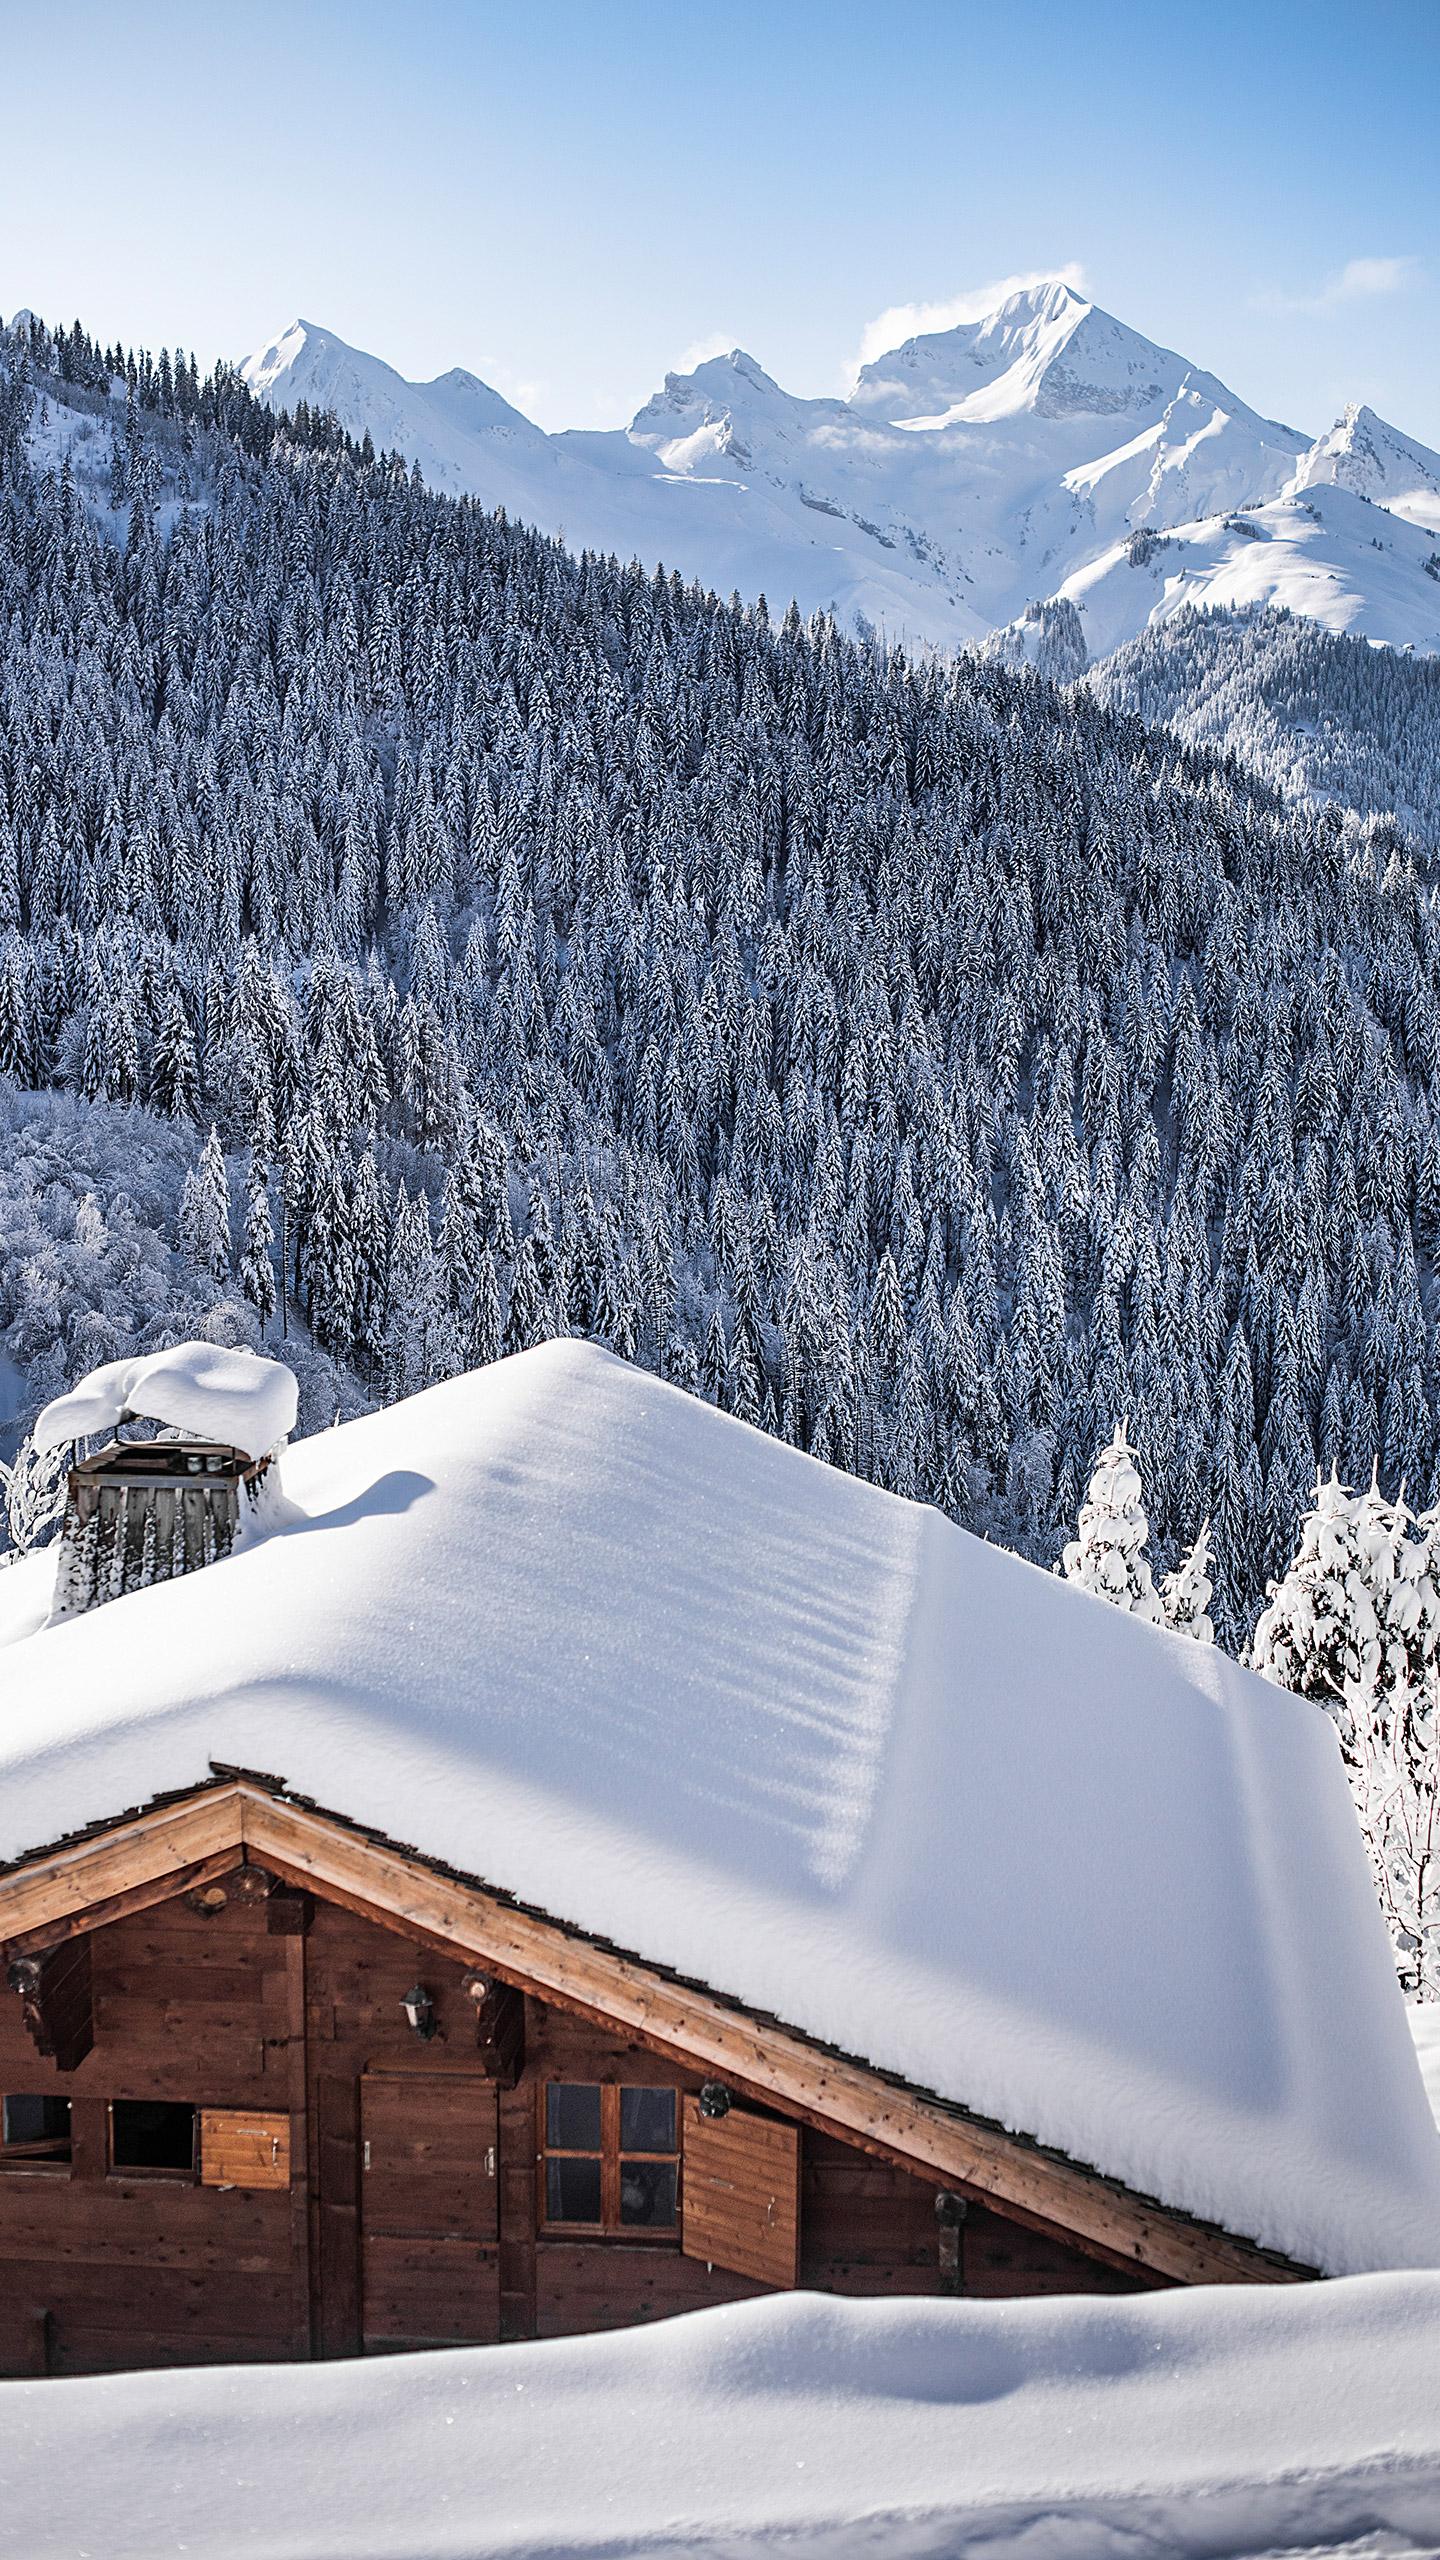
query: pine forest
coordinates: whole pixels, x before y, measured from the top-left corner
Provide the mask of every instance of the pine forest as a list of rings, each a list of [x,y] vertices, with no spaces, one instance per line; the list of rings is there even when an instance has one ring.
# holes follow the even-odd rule
[[[1323,1473],[1430,1505],[1440,1489],[1440,925],[1428,861],[1392,820],[1287,796],[1234,761],[994,659],[919,660],[523,531],[306,415],[277,421],[237,381],[27,324],[7,341],[0,461],[0,1105],[6,1132],[0,1330],[33,1404],[94,1361],[189,1332],[289,1346],[313,1426],[565,1330],[585,1333],[764,1428],[1052,1565],[1073,1533],[1094,1460],[1124,1417],[1143,1466],[1154,1572],[1181,1575],[1207,1522],[1215,1635],[1243,1651]]]

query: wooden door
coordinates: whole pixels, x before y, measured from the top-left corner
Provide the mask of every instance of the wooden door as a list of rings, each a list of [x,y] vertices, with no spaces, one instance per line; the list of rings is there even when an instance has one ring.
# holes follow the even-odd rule
[[[419,2072],[368,2073],[361,2080],[361,2179],[362,2340],[366,2352],[495,2341],[499,2335],[497,2093],[493,2083],[481,2077]]]
[[[798,2281],[799,2229],[799,2135],[796,2126],[763,2118],[733,2106],[722,2117],[705,2116],[695,2096],[686,2096],[683,2108],[682,2253],[776,2287],[793,2287]]]

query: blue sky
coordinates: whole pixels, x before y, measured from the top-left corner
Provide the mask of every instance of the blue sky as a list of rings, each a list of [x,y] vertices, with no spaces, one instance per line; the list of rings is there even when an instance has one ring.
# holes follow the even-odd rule
[[[300,314],[420,375],[464,363],[549,425],[620,423],[693,351],[741,342],[792,390],[833,392],[880,314],[906,306],[944,309],[999,277],[1072,267],[1107,308],[1219,373],[1256,406],[1316,432],[1352,397],[1440,447],[1440,0],[1206,0],[1206,6],[917,0],[637,5],[635,0],[541,0],[501,10],[484,0],[153,6],[72,4],[5,14],[6,114],[0,165],[0,306],[82,318],[103,337],[242,355]]]

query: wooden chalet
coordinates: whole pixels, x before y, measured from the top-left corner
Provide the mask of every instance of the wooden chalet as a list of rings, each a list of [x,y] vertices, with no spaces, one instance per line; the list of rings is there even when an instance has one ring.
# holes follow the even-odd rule
[[[0,2373],[65,2374],[194,2362],[320,2357],[601,2330],[795,2285],[847,2295],[1009,2295],[1296,2279],[1368,2265],[1440,2263],[1440,2158],[1332,1738],[1309,1708],[956,1532],[938,1516],[854,1482],[578,1342],[529,1353],[286,1451],[284,1504],[227,1558],[47,1626],[43,1556],[0,1574]]]
[[[1009,2295],[1295,2278],[1307,2272],[579,1933],[239,1773],[25,1862],[0,1879],[9,2000],[0,2014],[0,2372],[77,2373],[143,2365],[337,2355],[597,2330],[795,2285],[847,2294]]]

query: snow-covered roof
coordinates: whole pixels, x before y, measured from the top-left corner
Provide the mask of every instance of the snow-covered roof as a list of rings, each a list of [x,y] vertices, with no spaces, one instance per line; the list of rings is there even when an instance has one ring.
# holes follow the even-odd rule
[[[305,1514],[235,1558],[14,1642],[0,1672],[0,1856],[10,1858],[159,1793],[205,1782],[212,1761],[280,1773],[294,1792],[1060,2150],[1138,2189],[1332,2272],[1440,2261],[1440,2157],[1332,1731],[1321,1714],[1204,1648],[1148,1627],[913,1506],[833,1471],[584,1344],[553,1343],[291,1448],[286,1489]]]
[[[34,1428],[35,1445],[44,1450],[115,1428],[127,1415],[152,1420],[198,1438],[238,1448],[253,1459],[266,1455],[293,1429],[297,1408],[297,1382],[284,1364],[243,1351],[193,1340],[147,1356],[116,1361],[93,1371],[72,1390],[42,1409]]]

